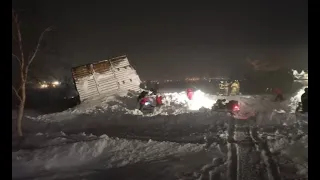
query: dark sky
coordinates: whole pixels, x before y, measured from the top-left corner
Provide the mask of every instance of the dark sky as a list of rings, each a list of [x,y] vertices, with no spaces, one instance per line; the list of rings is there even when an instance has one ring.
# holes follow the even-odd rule
[[[102,60],[121,55],[127,55],[130,61],[137,69],[142,78],[163,78],[182,77],[193,75],[230,75],[246,71],[245,67],[247,58],[276,63],[281,66],[306,68],[308,55],[308,1],[298,0],[289,1],[285,0],[277,1],[273,0],[257,1],[213,1],[207,4],[198,4],[194,1],[168,4],[160,1],[145,1],[145,3],[134,1],[130,3],[112,3],[108,1],[75,1],[71,0],[57,1],[13,0],[13,7],[19,12],[23,22],[27,28],[26,32],[39,32],[49,25],[55,26],[55,31],[48,33],[45,42],[46,47],[51,50],[50,58],[40,56],[36,61],[48,64],[55,62],[57,66],[65,66],[68,70],[70,65],[77,65]]]

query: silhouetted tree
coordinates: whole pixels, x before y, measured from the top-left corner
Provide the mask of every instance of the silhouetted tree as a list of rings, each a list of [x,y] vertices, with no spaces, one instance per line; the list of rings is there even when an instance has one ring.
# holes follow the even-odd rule
[[[22,129],[22,121],[26,99],[26,86],[28,75],[29,68],[31,64],[34,60],[40,47],[40,45],[43,39],[45,32],[51,31],[51,27],[46,28],[41,34],[39,38],[36,46],[34,50],[30,53],[28,57],[26,57],[25,50],[23,46],[23,41],[18,14],[12,8],[12,35],[13,45],[17,45],[17,49],[13,48],[12,49],[12,59],[17,60],[19,64],[19,83],[18,87],[14,87],[12,84],[12,89],[15,93],[17,97],[19,100],[19,104],[17,120],[17,131],[19,136],[23,136]]]

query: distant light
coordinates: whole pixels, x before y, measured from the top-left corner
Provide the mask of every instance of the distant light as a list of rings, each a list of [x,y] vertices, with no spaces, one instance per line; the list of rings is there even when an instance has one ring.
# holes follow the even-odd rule
[[[61,84],[60,83],[59,81],[55,81],[51,83],[53,84],[52,85],[56,86]]]
[[[42,84],[41,83],[40,88],[48,88],[48,84]]]

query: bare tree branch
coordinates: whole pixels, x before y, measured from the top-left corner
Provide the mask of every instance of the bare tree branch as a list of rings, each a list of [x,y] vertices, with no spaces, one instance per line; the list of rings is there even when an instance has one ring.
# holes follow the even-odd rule
[[[20,58],[16,55],[12,53],[12,55],[19,63],[21,67],[21,62]]]
[[[12,89],[15,93],[17,97],[20,101],[22,101],[21,97],[18,92],[20,89],[20,87],[17,91],[14,87],[13,85],[12,88]]]
[[[40,45],[45,33],[52,30],[52,27],[49,27],[45,29],[41,34],[38,40],[37,46],[36,47],[31,57],[31,58],[28,59],[28,63],[26,67],[26,69],[27,71],[30,65],[33,61],[38,51],[39,51]]]
[[[15,23],[16,22],[17,22],[18,17],[17,12],[16,14],[13,8],[12,11],[12,17]]]
[[[24,50],[23,52],[22,38],[20,29],[20,25],[18,17],[18,14],[15,13],[14,9],[12,9],[12,16],[14,24],[16,27],[18,39],[19,50],[21,55],[20,59],[21,65],[20,63],[20,68],[21,72],[24,71],[25,65]],[[21,80],[24,81],[25,79],[24,75],[25,74],[21,73]]]

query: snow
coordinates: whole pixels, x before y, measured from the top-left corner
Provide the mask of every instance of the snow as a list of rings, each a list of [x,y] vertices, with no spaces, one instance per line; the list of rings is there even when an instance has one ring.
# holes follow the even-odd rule
[[[308,87],[309,86],[304,86],[290,98],[290,102],[288,106],[291,108],[291,112],[294,113],[297,107],[299,102],[301,102],[301,95],[304,93],[304,89]]]
[[[29,177],[43,179],[70,177],[74,179],[83,179],[83,177],[91,179],[102,172],[100,179],[105,179],[105,173],[113,175],[108,179],[156,179],[152,176],[138,177],[138,173],[155,174],[163,179],[189,179],[186,177],[204,178],[208,172],[211,177],[214,173],[227,169],[224,165],[212,163],[212,159],[221,158],[226,159],[228,146],[217,143],[217,138],[226,139],[228,134],[225,129],[230,118],[226,113],[211,111],[211,107],[217,99],[222,98],[238,100],[240,104],[241,116],[245,119],[251,116],[256,118],[255,125],[260,128],[260,137],[266,139],[271,152],[281,154],[275,157],[280,165],[281,172],[295,171],[294,175],[307,176],[308,170],[307,166],[308,160],[308,140],[307,117],[301,116],[296,116],[292,113],[299,101],[305,87],[290,95],[286,95],[286,100],[282,102],[273,102],[273,96],[267,95],[222,97],[204,93],[199,90],[195,92],[193,101],[188,100],[185,92],[162,93],[164,100],[164,105],[149,114],[144,114],[136,109],[136,101],[137,93],[124,91],[115,95],[106,97],[101,96],[92,98],[85,101],[77,107],[58,113],[39,115],[31,112],[24,121],[24,125],[29,134],[21,146],[30,148],[12,152],[12,174],[14,178],[24,178]],[[121,172],[116,175],[112,172]],[[271,130],[267,128],[271,126]]]
[[[111,79],[114,80],[115,76],[113,72],[111,71],[107,71],[107,72],[102,74],[100,73],[95,72],[94,75],[96,79],[98,82],[102,79],[109,80]]]
[[[119,94],[113,96],[103,97],[101,96],[92,98],[84,102],[75,108],[70,109],[63,112],[42,115],[35,117],[28,117],[31,119],[42,121],[50,121],[54,122],[77,118],[77,117],[85,115],[104,113],[113,112],[111,113],[125,114],[137,116],[147,116],[149,117],[161,115],[165,116],[196,112],[201,109],[210,109],[217,99],[221,98],[225,98],[228,100],[234,99],[240,101],[240,109],[244,112],[268,112],[271,114],[274,110],[278,113],[289,112],[297,107],[297,102],[300,101],[300,97],[303,90],[299,90],[295,96],[284,102],[280,103],[272,102],[273,96],[242,96],[222,97],[206,94],[199,90],[194,92],[194,97],[191,101],[187,99],[186,92],[174,93],[163,93],[163,99],[164,105],[160,108],[156,108],[154,112],[150,114],[145,114],[145,115],[136,109],[137,106],[136,99],[137,94],[130,95],[125,91]]]
[[[308,72],[305,72],[303,69],[300,73],[296,70],[292,70],[293,74],[294,77],[299,80],[308,80]]]
[[[53,139],[48,142],[41,142],[46,144],[47,148],[39,149],[31,152],[22,150],[12,153],[12,163],[13,171],[19,171],[26,174],[35,171],[44,171],[62,169],[77,167],[84,165],[91,168],[109,168],[120,167],[136,163],[140,161],[150,161],[168,156],[181,155],[192,152],[198,152],[203,150],[204,145],[194,144],[183,144],[168,142],[159,142],[150,140],[146,142],[135,140],[129,140],[117,138],[110,138],[106,135],[102,135],[98,137],[92,135],[88,136],[81,134],[77,136],[77,142],[70,144],[64,144],[71,137],[69,137],[63,134],[61,136]],[[48,136],[44,139],[48,141]],[[63,144],[58,146],[54,144]],[[98,163],[100,166],[95,167]],[[51,143],[53,147],[49,147]],[[40,139],[34,139],[38,141]],[[23,174],[19,174],[20,177]]]

